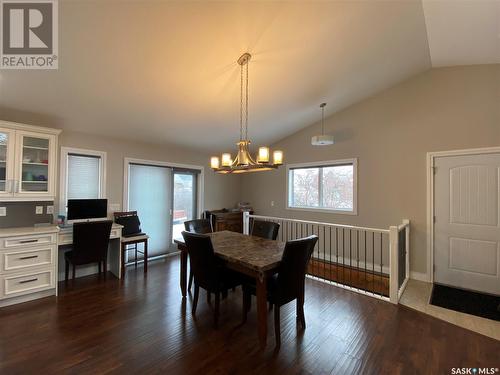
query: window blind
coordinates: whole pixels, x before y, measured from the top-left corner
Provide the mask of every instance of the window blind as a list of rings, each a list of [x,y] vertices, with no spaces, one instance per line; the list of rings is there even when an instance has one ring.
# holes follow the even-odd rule
[[[67,179],[67,199],[96,199],[100,197],[100,178],[101,158],[97,156],[72,154],[68,154]]]

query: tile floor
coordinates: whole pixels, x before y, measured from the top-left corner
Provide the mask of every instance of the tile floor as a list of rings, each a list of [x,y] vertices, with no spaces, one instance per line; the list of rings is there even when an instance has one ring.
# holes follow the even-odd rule
[[[463,313],[428,304],[432,289],[432,284],[425,282],[413,280],[409,280],[407,287],[400,300],[400,304],[407,306],[418,311],[423,312],[437,318],[467,329],[474,331],[487,336],[500,340],[500,322]]]

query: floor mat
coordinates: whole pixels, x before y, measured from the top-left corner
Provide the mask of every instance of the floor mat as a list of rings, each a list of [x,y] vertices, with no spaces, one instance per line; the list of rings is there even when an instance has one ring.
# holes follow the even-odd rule
[[[434,284],[430,302],[433,305],[457,311],[490,319],[500,321],[500,296],[494,296],[477,292],[475,292]]]

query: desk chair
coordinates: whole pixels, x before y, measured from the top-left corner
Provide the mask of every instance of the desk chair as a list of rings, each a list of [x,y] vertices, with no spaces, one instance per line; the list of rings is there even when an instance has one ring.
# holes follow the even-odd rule
[[[285,246],[281,262],[277,274],[268,279],[268,300],[274,307],[274,320],[276,343],[276,348],[279,348],[281,343],[280,326],[280,307],[296,299],[297,320],[301,325],[304,330],[306,327],[304,308],[305,278],[308,263],[311,257],[318,238],[315,234],[308,237],[300,239],[288,241]],[[256,295],[256,288],[255,281],[248,282],[243,285],[243,321],[246,321],[246,316],[251,306],[251,294]]]
[[[101,273],[101,264],[103,265],[104,277],[106,277],[107,269],[107,254],[110,235],[112,224],[111,220],[104,221],[77,223],[73,224],[73,239],[72,250],[65,253],[65,282],[67,282],[69,277],[69,264],[72,263],[72,279],[75,280],[75,266],[93,263],[98,263],[99,277]]]
[[[134,250],[135,252],[135,267],[137,270],[138,258],[138,253],[143,254],[144,262],[144,273],[147,273],[148,257],[148,240],[149,236],[142,232],[141,233],[140,222],[136,211],[129,211],[127,212],[115,212],[114,214],[115,222],[123,226],[122,230],[121,245],[121,278],[124,278],[125,274],[125,256],[127,251]],[[143,243],[143,251],[138,250],[138,244]]]

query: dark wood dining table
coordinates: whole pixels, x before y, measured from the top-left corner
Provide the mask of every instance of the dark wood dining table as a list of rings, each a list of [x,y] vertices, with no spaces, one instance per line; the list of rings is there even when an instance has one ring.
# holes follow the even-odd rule
[[[227,267],[256,279],[257,314],[258,326],[258,335],[261,348],[265,348],[267,341],[267,278],[277,272],[283,253],[285,243],[242,234],[241,233],[226,231],[221,231],[208,234],[211,238],[215,255],[224,260]],[[185,298],[187,293],[187,260],[188,256],[187,249],[183,239],[177,239],[174,241],[181,253],[180,285],[183,298]]]

